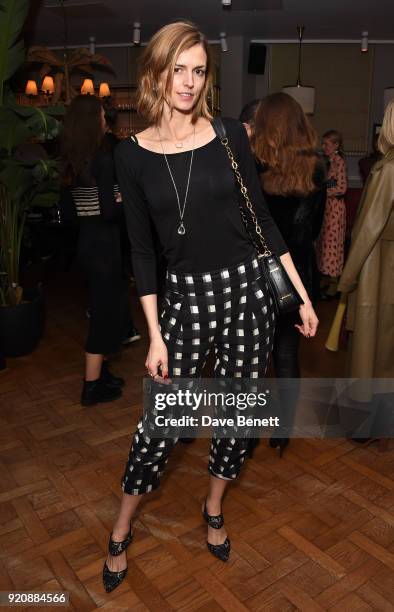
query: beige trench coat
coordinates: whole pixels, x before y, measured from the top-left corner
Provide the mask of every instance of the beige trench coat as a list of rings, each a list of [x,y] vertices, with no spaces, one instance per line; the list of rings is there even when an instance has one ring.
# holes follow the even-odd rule
[[[373,167],[365,187],[353,231],[350,250],[338,287],[341,292],[348,294],[347,322],[346,326],[350,333],[347,376],[351,378],[394,378],[394,213],[393,209],[394,195],[394,147]]]

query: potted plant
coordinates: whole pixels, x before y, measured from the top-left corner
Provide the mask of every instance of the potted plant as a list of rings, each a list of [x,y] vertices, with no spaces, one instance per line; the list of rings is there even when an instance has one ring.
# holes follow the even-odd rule
[[[57,160],[52,160],[40,155],[30,160],[24,160],[21,151],[23,145],[31,142],[40,143],[58,136],[60,124],[56,117],[64,113],[64,107],[49,107],[45,109],[18,105],[10,88],[8,81],[24,61],[24,43],[19,39],[29,4],[27,0],[0,0],[0,14],[3,13],[0,24],[0,350],[7,356],[17,356],[31,352],[35,347],[43,331],[44,313],[42,297],[38,291],[36,295],[25,294],[19,282],[20,268],[19,264],[26,217],[29,210],[36,206],[52,206],[58,199],[59,188]]]
[[[37,159],[29,162],[17,159],[16,146],[10,146],[10,153],[5,153],[4,148],[0,152],[0,345],[6,356],[17,356],[29,353],[35,348],[43,332],[44,318],[44,306],[40,290],[33,294],[25,294],[20,283],[20,256],[23,240],[26,216],[30,209],[37,206],[53,206],[58,198],[59,187],[57,161],[51,160]],[[0,141],[3,142],[4,128],[3,118],[6,113],[4,107],[0,107]],[[23,130],[14,130],[15,135]],[[21,123],[26,123],[20,118]]]

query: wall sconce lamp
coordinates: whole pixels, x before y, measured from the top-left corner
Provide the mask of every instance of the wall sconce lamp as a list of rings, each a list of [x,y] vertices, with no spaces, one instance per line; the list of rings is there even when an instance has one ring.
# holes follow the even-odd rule
[[[102,83],[100,83],[99,92],[99,97],[102,98],[109,98],[111,94],[110,89],[108,83],[104,82]]]
[[[85,78],[83,83],[81,87],[81,94],[86,95],[94,95],[94,85],[92,79]]]
[[[44,93],[44,94],[48,101],[49,99],[54,93],[55,89],[53,77],[49,76],[45,76],[42,83],[41,89]]]
[[[39,95],[38,94],[38,89],[37,84],[35,80],[28,80],[26,84],[25,93],[31,99],[35,96]]]

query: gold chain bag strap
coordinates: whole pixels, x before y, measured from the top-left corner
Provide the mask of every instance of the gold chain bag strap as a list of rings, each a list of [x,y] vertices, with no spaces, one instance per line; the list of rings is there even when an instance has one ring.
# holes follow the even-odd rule
[[[239,205],[240,213],[249,236],[255,248],[258,253],[258,257],[262,259],[264,273],[278,314],[282,314],[294,311],[299,308],[303,301],[291,281],[279,257],[272,253],[268,247],[260,226],[254,209],[249,197],[248,192],[238,168],[238,164],[231,150],[223,121],[219,118],[215,118],[212,123],[215,131],[226,151],[233,171],[236,179],[239,185],[241,194],[245,205],[239,200]],[[246,208],[249,212],[254,232],[250,231],[250,224],[247,217]]]

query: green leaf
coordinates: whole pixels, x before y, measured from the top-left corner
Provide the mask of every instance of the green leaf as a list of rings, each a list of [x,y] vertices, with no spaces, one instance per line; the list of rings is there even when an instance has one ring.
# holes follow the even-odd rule
[[[1,147],[4,147],[7,151],[8,155],[12,155],[12,150],[31,136],[31,133],[28,127],[23,120],[16,115],[13,111],[4,107],[0,107],[0,123]]]
[[[43,193],[39,193],[34,196],[30,203],[30,206],[35,207],[35,206],[49,208],[54,206],[58,202],[59,198],[59,192],[47,192]]]
[[[50,106],[45,109],[45,113],[50,116],[56,117],[58,116],[62,116],[65,114],[66,110],[65,106],[61,104],[54,106]]]
[[[38,113],[38,107],[25,105],[21,105],[14,103],[13,104],[11,99],[8,106],[12,107],[12,110],[19,115],[25,117],[30,117]],[[60,104],[55,106],[41,107],[40,106],[39,111],[45,116],[61,116],[65,114],[65,106]]]
[[[31,171],[22,165],[12,160],[3,160],[2,164],[2,168],[0,171],[0,180],[7,188],[11,201],[19,208],[23,207],[23,201],[25,196],[32,188],[34,184],[34,179]]]
[[[61,128],[59,121],[39,108],[35,108],[35,112],[26,118],[26,124],[34,136],[40,140],[53,139],[59,135]]]
[[[29,8],[29,0],[0,0],[0,97],[0,104],[3,104],[3,98],[4,84],[16,71],[24,61],[24,46],[23,41],[19,39]]]

